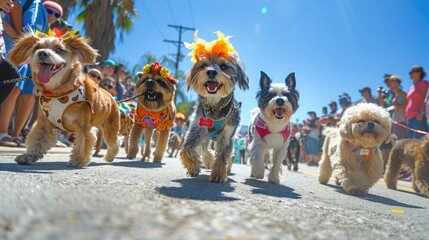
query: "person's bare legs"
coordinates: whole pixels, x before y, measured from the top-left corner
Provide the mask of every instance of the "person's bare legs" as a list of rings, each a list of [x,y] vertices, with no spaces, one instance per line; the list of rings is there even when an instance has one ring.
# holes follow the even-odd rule
[[[10,93],[9,95],[2,104],[1,106],[0,121],[0,133],[7,133],[11,118],[13,112],[15,108],[17,99],[21,91],[19,88],[15,87],[14,88]]]
[[[33,105],[35,97],[33,94],[24,94],[19,96],[17,101],[16,108],[17,110],[15,114],[15,123],[14,128],[12,133],[12,137],[19,137],[21,131],[24,127],[33,109]]]

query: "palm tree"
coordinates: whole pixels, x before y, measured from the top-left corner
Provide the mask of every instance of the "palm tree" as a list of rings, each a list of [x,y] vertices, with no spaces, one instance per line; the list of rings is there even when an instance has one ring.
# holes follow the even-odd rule
[[[87,36],[92,39],[92,46],[100,51],[100,59],[106,59],[115,48],[114,42],[115,42],[117,35],[115,34],[119,33],[119,40],[122,41],[123,33],[131,30],[133,23],[133,18],[138,17],[134,7],[135,5],[134,0],[58,0],[65,10],[65,18],[67,15],[69,10],[78,7],[77,11],[82,11],[78,14],[77,21],[80,22],[84,22],[85,31]]]

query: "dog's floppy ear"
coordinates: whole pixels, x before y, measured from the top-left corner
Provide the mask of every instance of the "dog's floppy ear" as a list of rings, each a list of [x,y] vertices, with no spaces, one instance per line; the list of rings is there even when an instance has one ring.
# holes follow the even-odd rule
[[[144,74],[142,73],[144,72],[137,72],[136,76],[137,74],[137,80],[135,84],[135,85],[137,88],[140,84],[142,80],[141,79]]]
[[[295,89],[296,85],[295,73],[293,72],[291,73],[287,76],[285,80],[286,86],[288,86],[288,88]]]
[[[79,36],[75,36],[68,39],[67,38],[66,43],[78,57],[81,62],[85,64],[91,64],[95,62],[98,55],[99,55],[97,51],[89,45],[89,41],[85,38]]]
[[[237,64],[236,71],[236,80],[239,88],[243,90],[248,90],[249,88],[249,79],[243,68],[240,64]]]
[[[338,124],[337,126],[338,126],[339,131],[341,138],[345,140],[349,140],[352,139],[352,130],[350,124],[348,124],[348,121],[343,118],[342,118]]]
[[[260,74],[261,72],[260,81],[260,87],[261,89],[265,89],[269,88],[271,84],[271,80],[265,72],[261,71]]]
[[[8,58],[11,64],[15,66],[25,62],[29,59],[30,59],[33,53],[33,52],[29,50],[37,43],[38,39],[34,36],[32,34],[28,34],[20,37],[17,41],[10,53]]]
[[[143,75],[143,72],[137,72],[137,76],[139,80]]]

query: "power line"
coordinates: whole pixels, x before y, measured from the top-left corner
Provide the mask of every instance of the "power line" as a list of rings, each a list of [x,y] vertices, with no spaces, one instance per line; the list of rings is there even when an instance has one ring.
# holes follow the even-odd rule
[[[164,38],[165,38],[164,34],[161,31],[159,27],[154,19],[150,13],[150,11],[149,11],[144,3],[144,1],[141,1],[143,5],[143,6],[152,22],[161,36]]]
[[[191,0],[188,0],[188,4],[190,12],[191,19],[192,25],[195,29],[195,26],[193,14],[192,7],[190,1]]]
[[[172,17],[175,24],[177,24],[174,13],[173,11],[169,0],[167,0],[167,3]]]
[[[172,43],[173,44],[177,46],[178,50],[177,49],[177,54],[173,54],[176,56],[175,70],[176,70],[175,74],[176,76],[174,77],[177,77],[179,67],[179,63],[182,59],[183,55],[181,53],[181,46],[183,45],[182,38],[182,34],[183,32],[188,30],[195,31],[195,28],[185,27],[181,25],[180,26],[174,25],[168,25],[168,27],[174,28],[179,31],[179,36],[178,41],[173,40],[169,40],[165,39],[164,42]]]

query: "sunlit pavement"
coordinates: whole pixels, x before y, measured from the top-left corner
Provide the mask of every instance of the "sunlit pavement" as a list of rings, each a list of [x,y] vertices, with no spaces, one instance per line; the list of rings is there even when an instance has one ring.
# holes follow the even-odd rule
[[[284,166],[280,184],[267,183],[267,170],[263,180],[250,178],[250,165],[234,164],[226,183],[209,183],[210,170],[202,169],[199,177],[189,178],[179,159],[165,157],[161,163],[143,162],[139,158],[128,160],[123,149],[111,164],[98,157],[93,157],[90,165],[85,168],[66,167],[71,148],[54,148],[42,159],[32,165],[18,165],[12,159],[26,149],[0,148],[0,239],[390,239],[426,239],[429,234],[427,220],[428,198],[410,191],[408,182],[399,181],[404,189],[390,190],[381,181],[370,189],[366,196],[358,197],[348,195],[331,180],[326,186],[317,182],[318,168],[300,164],[299,172],[288,171]]]

